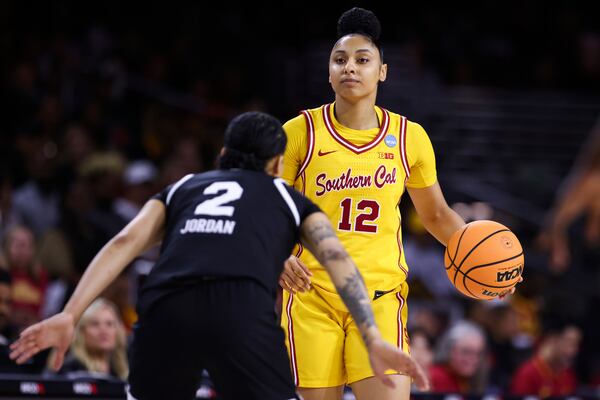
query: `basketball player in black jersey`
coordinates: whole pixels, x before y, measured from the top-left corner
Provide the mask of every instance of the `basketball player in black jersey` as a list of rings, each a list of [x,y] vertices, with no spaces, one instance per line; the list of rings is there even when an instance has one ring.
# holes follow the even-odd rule
[[[136,256],[162,240],[161,256],[139,293],[138,308],[139,320],[135,329],[130,362],[129,399],[194,399],[198,375],[202,369],[208,370],[222,399],[247,398],[266,400],[297,399],[284,344],[283,332],[277,323],[274,307],[279,274],[295,243],[300,240],[323,264],[360,329],[369,352],[372,367],[379,378],[385,380],[384,370],[393,369],[412,375],[419,386],[426,387],[428,383],[422,371],[408,355],[383,341],[375,324],[369,298],[358,270],[336,237],[326,216],[311,202],[279,179],[286,137],[278,120],[266,114],[253,112],[240,115],[229,124],[225,134],[225,145],[221,153],[219,170],[184,177],[147,202],[137,217],[107,244],[90,264],[63,312],[26,329],[12,346],[11,358],[21,364],[41,350],[52,347],[56,350],[55,369],[59,368],[73,336],[74,327],[86,308],[120,273]]]

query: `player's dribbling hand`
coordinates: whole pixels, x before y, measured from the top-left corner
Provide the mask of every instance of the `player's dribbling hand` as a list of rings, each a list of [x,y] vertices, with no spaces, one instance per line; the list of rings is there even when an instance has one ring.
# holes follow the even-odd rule
[[[428,391],[430,387],[429,381],[425,373],[421,367],[410,355],[380,339],[376,339],[371,342],[368,349],[371,366],[376,377],[382,381],[385,385],[393,388],[395,385],[393,381],[389,376],[385,374],[385,371],[391,369],[398,371],[400,373],[408,375],[412,378],[418,389],[422,391]]]
[[[514,294],[516,290],[516,286],[514,287],[512,287],[509,292],[499,296],[499,299],[503,299],[507,296],[512,295]],[[518,283],[516,284],[523,282],[523,277],[520,277]]]
[[[59,314],[33,325],[26,329],[20,334],[19,339],[10,345],[10,358],[18,364],[22,364],[39,352],[45,349],[52,347],[57,350],[52,365],[53,370],[58,370],[62,365],[66,351],[67,351],[74,335],[74,322],[73,317],[69,314],[62,312]]]
[[[291,256],[284,262],[284,268],[279,280],[279,283],[281,287],[291,293],[308,291],[310,288],[312,272],[295,256]]]

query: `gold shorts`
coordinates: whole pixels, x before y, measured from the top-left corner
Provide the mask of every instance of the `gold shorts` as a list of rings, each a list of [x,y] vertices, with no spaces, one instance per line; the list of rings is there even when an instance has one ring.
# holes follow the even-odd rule
[[[293,294],[284,291],[283,297],[281,323],[286,335],[286,344],[290,358],[291,366],[296,386],[309,388],[332,387],[356,382],[374,375],[370,365],[368,355],[357,326],[338,295],[313,287],[308,292]],[[408,312],[406,301],[409,285],[405,282],[396,289],[372,301],[372,305],[376,323],[384,339],[409,353],[408,336],[406,328]],[[397,372],[390,370],[390,375]]]

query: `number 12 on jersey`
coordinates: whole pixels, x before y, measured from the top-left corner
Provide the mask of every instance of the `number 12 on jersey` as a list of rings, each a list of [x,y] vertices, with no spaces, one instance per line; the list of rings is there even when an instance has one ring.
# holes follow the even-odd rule
[[[344,231],[353,231],[371,233],[377,233],[377,224],[373,223],[379,218],[380,207],[376,200],[362,199],[356,203],[356,208],[359,212],[354,221],[354,229],[353,229],[351,220],[353,205],[353,198],[346,198],[340,203],[341,209],[342,207],[341,219],[338,225],[338,229]]]

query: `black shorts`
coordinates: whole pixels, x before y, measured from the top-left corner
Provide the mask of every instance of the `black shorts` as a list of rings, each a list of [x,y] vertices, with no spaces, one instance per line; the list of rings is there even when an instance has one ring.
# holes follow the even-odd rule
[[[297,399],[291,374],[289,360],[285,349],[283,332],[277,323],[274,307],[274,297],[261,286],[251,280],[228,280],[224,281],[206,281],[165,294],[157,300],[148,301],[150,296],[142,294],[138,306],[139,320],[134,329],[134,337],[130,353],[129,393],[138,400],[189,400],[194,398],[203,368],[208,371],[216,389],[219,399],[235,399],[280,400]]]

